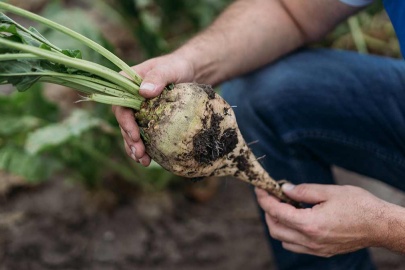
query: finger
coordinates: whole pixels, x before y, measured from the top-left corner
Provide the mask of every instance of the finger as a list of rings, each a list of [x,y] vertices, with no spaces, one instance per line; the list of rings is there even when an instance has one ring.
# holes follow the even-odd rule
[[[169,65],[162,64],[164,65],[159,65],[147,72],[142,83],[140,87],[140,93],[143,97],[148,98],[152,98],[158,96],[167,85],[171,83],[176,83],[178,78],[174,72]]]
[[[255,187],[255,190],[256,196],[258,200],[264,198],[271,196],[268,192],[264,190],[257,187]],[[276,198],[275,198],[275,199],[279,200]]]
[[[291,251],[295,253],[302,254],[315,255],[319,255],[313,250],[312,250],[307,247],[296,244],[289,243],[285,242],[283,242],[282,245],[284,249]]]
[[[296,201],[301,202],[312,204],[316,204],[321,203],[327,200],[337,192],[335,191],[341,187],[334,185],[307,184],[303,184],[295,186],[291,184],[283,184],[282,188],[285,194],[290,198]]]
[[[294,230],[284,225],[271,217],[270,215],[266,214],[265,217],[269,230],[270,234],[273,238],[278,240],[282,242],[294,243],[299,244],[303,244],[308,242],[308,238],[296,230]]]
[[[140,159],[140,163],[145,167],[148,167],[149,166],[151,162],[151,158],[146,154]]]
[[[133,143],[132,148],[130,149],[134,151],[134,155],[141,161],[141,159],[143,159],[147,156],[148,158],[148,156],[145,151],[145,147],[143,142],[141,141]]]
[[[143,142],[142,141],[142,140],[135,142],[130,138],[129,137],[127,133],[121,128],[121,133],[130,150],[131,150],[131,154],[135,155],[137,159],[140,159],[144,157],[146,153],[145,152],[145,147]]]
[[[113,106],[113,111],[120,126],[128,135],[131,140],[137,143],[140,139],[140,133],[139,128],[135,120],[135,118],[133,110],[131,109],[119,106]]]
[[[153,59],[146,61],[138,65],[131,67],[137,74],[143,78],[144,78],[147,72],[153,68],[153,67],[156,63],[156,59]],[[122,71],[119,73],[130,79],[132,79],[130,76],[123,71]]]
[[[259,204],[265,212],[271,216],[272,218],[293,229],[300,229],[309,222],[312,218],[310,211],[310,209],[297,209],[289,204],[283,203],[278,200],[272,196],[268,195],[269,196],[263,196],[258,199]]]
[[[123,130],[124,129],[120,127],[121,134],[124,140],[128,145],[130,148],[133,143],[133,141],[129,136],[127,132]]]
[[[129,157],[133,159],[134,161],[139,162],[135,155],[134,155],[126,141],[124,139],[124,143],[125,149]]]
[[[139,163],[145,167],[147,167],[149,166],[151,162],[151,158],[145,153],[142,157],[143,158],[138,159],[133,153],[132,149],[131,148],[124,139],[124,143],[126,151],[129,157],[133,159],[135,161]]]

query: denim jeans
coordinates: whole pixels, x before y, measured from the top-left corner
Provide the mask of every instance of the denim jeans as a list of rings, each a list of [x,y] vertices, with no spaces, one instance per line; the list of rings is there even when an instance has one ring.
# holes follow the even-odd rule
[[[331,165],[337,165],[352,171],[378,179],[405,191],[405,61],[381,57],[357,54],[352,52],[321,49],[312,50],[304,49],[291,54],[269,65],[240,78],[224,83],[222,95],[230,104],[238,107],[234,109],[241,132],[247,142],[260,141],[250,147],[257,156],[267,155],[261,162],[271,176],[277,180],[286,179],[296,184],[307,183],[334,184],[334,180],[331,171]],[[279,270],[368,270],[375,269],[367,250],[360,250],[353,253],[326,258],[297,254],[284,250],[278,240],[270,239]]]

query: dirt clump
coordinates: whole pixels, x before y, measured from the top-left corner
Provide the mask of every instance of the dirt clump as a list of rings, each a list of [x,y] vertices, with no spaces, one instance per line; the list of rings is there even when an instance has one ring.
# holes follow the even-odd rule
[[[250,181],[257,179],[258,175],[251,170],[252,166],[247,157],[241,153],[241,155],[237,156],[234,160],[234,162],[238,165],[236,165],[239,171],[233,176],[237,177],[238,176],[240,172],[244,172],[249,178]]]
[[[216,95],[215,91],[213,90],[211,86],[207,85],[199,85],[199,87],[200,87],[205,91],[208,96],[208,97],[210,100],[215,99],[215,95]]]
[[[230,153],[234,150],[238,143],[237,133],[235,129],[226,129],[221,136],[220,123],[224,118],[218,114],[212,114],[211,118],[210,127],[205,130],[194,137],[193,142],[193,153],[194,159],[200,163],[204,164],[208,164],[221,158]]]

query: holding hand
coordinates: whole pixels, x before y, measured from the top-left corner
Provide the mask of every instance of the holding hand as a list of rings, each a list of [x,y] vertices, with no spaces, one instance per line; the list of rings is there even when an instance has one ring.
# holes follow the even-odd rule
[[[140,87],[140,95],[146,98],[152,98],[158,96],[167,85],[171,83],[191,82],[194,78],[194,71],[193,67],[189,62],[174,54],[173,54],[149,60],[132,68],[144,79]],[[135,120],[134,113],[132,109],[117,106],[113,106],[112,109],[117,119],[120,126],[127,154],[134,160],[141,163],[144,166],[149,166],[151,160],[145,151],[145,147],[141,139],[139,128]]]
[[[384,232],[388,231],[386,222],[385,213],[389,207],[388,203],[376,197],[370,193],[360,188],[352,186],[319,185],[315,184],[304,184],[296,186],[285,184],[283,190],[287,196],[297,201],[316,205],[312,208],[297,209],[290,205],[283,203],[271,196],[265,191],[256,188],[257,199],[260,205],[266,213],[266,220],[272,237],[281,241],[284,248],[296,253],[301,253],[325,257],[351,252],[364,248],[374,246],[381,246],[387,236]]]

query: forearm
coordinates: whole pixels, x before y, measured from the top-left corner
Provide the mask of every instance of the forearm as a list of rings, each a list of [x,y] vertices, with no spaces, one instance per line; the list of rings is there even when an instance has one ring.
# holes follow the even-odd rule
[[[194,65],[196,73],[194,78],[197,82],[209,84],[215,84],[263,65],[280,56],[300,46],[304,43],[304,39],[287,14],[283,12],[279,1],[265,0],[252,0],[248,1],[240,0],[231,5],[207,30],[192,40],[178,51],[187,57]]]
[[[293,0],[239,0],[234,3],[206,30],[175,52],[193,63],[195,74],[194,78],[196,82],[214,85],[233,77],[246,73],[264,65],[321,36],[331,29],[335,24],[356,10],[348,7],[335,0],[313,0],[309,1]]]

